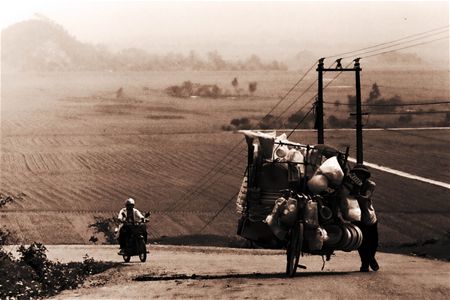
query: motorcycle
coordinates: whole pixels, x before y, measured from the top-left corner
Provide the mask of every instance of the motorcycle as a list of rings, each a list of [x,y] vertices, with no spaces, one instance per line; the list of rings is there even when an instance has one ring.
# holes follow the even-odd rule
[[[147,233],[146,228],[146,224],[149,220],[150,213],[146,213],[145,217],[142,221],[136,222],[123,222],[121,230],[125,230],[125,245],[121,252],[117,253],[122,256],[125,262],[130,262],[132,256],[139,256],[140,262],[145,262],[147,258],[147,255],[149,252],[146,247],[146,237]]]

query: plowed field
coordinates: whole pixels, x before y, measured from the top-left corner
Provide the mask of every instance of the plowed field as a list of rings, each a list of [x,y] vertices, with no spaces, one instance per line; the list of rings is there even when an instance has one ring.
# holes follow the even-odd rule
[[[118,211],[127,197],[135,197],[138,209],[154,211],[150,226],[152,237],[198,234],[200,229],[227,203],[225,209],[203,233],[234,237],[237,217],[232,198],[239,188],[246,161],[246,149],[241,134],[221,131],[221,127],[236,117],[261,117],[270,109],[297,79],[297,74],[277,73],[272,74],[250,73],[240,74],[241,82],[258,80],[258,90],[254,96],[242,98],[213,99],[199,98],[181,99],[168,97],[163,91],[167,86],[180,83],[185,80],[229,86],[234,75],[230,73],[166,73],[97,74],[93,73],[2,74],[1,155],[1,179],[0,192],[15,195],[22,193],[26,195],[0,211],[1,224],[14,231],[21,240],[27,242],[36,240],[46,243],[86,243],[92,234],[88,226],[95,216],[111,216]],[[372,171],[377,187],[375,203],[380,219],[381,240],[385,245],[441,235],[450,229],[450,190],[379,171]],[[438,181],[450,182],[450,135],[448,130],[434,130],[422,131],[369,131],[365,133],[365,160]],[[341,148],[351,144],[351,155],[354,156],[354,133],[350,131],[326,131],[326,142]],[[304,143],[315,143],[315,132],[296,132],[291,139]],[[125,96],[116,99],[115,91],[122,86]],[[381,78],[379,74],[369,74],[366,78]],[[448,96],[448,91],[443,91],[439,96]],[[274,114],[284,111],[282,106]],[[287,104],[295,99],[288,98]]]

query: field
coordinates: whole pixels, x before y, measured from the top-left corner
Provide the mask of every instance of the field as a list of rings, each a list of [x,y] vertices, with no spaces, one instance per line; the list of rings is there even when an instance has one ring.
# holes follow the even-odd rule
[[[108,217],[117,213],[126,197],[136,198],[138,209],[153,211],[150,234],[152,238],[205,234],[234,237],[237,217],[232,199],[218,217],[203,232],[199,231],[231,198],[239,188],[245,166],[246,152],[242,134],[221,131],[232,119],[239,117],[260,118],[273,107],[302,74],[288,72],[170,72],[74,73],[24,73],[2,74],[1,135],[1,192],[9,195],[26,194],[0,211],[0,222],[15,233],[22,242],[41,241],[45,243],[87,243],[93,231],[88,226],[98,216]],[[373,170],[373,176],[377,184],[375,203],[380,219],[381,240],[384,246],[441,236],[450,230],[450,193],[448,189]],[[365,133],[365,160],[438,181],[450,182],[449,130],[369,131]],[[363,98],[369,93],[372,83],[377,82],[386,97],[398,94],[406,101],[449,99],[448,72],[393,72],[389,73],[367,72],[363,74]],[[201,98],[173,98],[166,95],[163,89],[187,80],[197,83],[217,85],[232,92],[231,80],[238,76],[244,94],[249,81],[259,82],[255,95],[215,99]],[[350,131],[326,131],[326,142],[341,148],[349,144],[354,158],[354,133]],[[352,93],[352,78],[345,77],[327,89],[326,95],[331,102]],[[278,116],[315,79],[313,74],[271,114]],[[305,143],[315,143],[315,133],[300,131],[291,136],[293,140]],[[287,118],[315,94],[315,86],[283,116]],[[123,95],[117,98],[116,91],[122,87]]]

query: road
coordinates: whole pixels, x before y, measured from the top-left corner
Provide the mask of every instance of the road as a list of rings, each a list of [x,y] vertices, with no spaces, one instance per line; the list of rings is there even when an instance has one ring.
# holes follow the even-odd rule
[[[92,277],[79,289],[64,292],[53,299],[168,299],[183,298],[216,299],[360,299],[447,299],[450,294],[450,263],[396,254],[378,253],[381,268],[378,272],[360,273],[357,252],[347,253],[339,251],[326,265],[322,272],[322,259],[318,256],[303,256],[300,262],[308,268],[299,270],[295,278],[284,277],[285,257],[283,251],[238,249],[206,247],[184,247],[152,245],[149,259],[144,263],[139,263],[137,257],[133,257],[131,263],[123,263],[118,267]],[[48,245],[50,259],[63,262],[74,261],[81,261],[85,253],[97,260],[115,261],[120,262],[122,258],[116,254],[118,248],[111,246],[79,245]],[[142,281],[134,280],[139,277]]]

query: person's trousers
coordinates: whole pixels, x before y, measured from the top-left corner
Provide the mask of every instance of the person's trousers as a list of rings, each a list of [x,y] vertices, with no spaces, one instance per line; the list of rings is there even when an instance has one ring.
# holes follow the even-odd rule
[[[358,249],[358,253],[359,253],[362,265],[369,266],[370,261],[374,259],[378,246],[378,223],[373,224],[371,225],[367,225],[361,222],[354,222],[354,224],[360,228],[362,232],[363,236],[363,240],[361,245]]]

